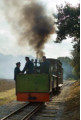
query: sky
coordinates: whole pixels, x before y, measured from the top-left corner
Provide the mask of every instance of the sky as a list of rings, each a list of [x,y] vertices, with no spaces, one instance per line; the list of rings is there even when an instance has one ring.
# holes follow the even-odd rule
[[[30,56],[32,59],[32,55],[34,57],[36,57],[36,53],[35,52],[32,48],[32,47],[28,45],[23,48],[23,47],[18,46],[17,41],[17,37],[13,34],[11,25],[7,20],[4,13],[4,5],[3,1],[5,0],[0,0],[0,78],[11,79],[15,78],[14,77],[14,73],[15,63],[19,61],[22,63],[21,66],[21,70],[23,69],[25,62],[25,61],[24,57],[26,56]],[[56,36],[58,35],[54,34],[50,37],[50,38],[48,42],[45,45],[44,51],[47,58],[53,58],[62,57],[66,56],[71,57],[71,52],[73,49],[72,45],[74,44],[70,42],[73,40],[70,38],[67,39],[69,40],[64,40],[60,45],[59,43],[57,44],[53,42],[56,40]],[[79,0],[65,0],[67,1],[63,0],[39,0],[37,1],[41,3],[39,4],[43,4],[43,7],[44,5],[49,14],[55,13],[56,14],[57,12],[56,5],[65,4],[65,2],[71,3],[74,6],[76,6],[77,3],[79,3]]]
[[[36,55],[35,51],[33,50],[31,46],[27,45],[23,50],[23,47],[18,46],[17,41],[17,39],[15,35],[13,34],[12,29],[6,18],[4,14],[3,5],[4,5],[3,0],[0,0],[0,53],[4,55],[10,55],[17,56],[22,55],[26,56],[27,55],[31,55],[35,57]],[[71,52],[73,49],[72,45],[74,45],[70,42],[72,41],[69,37],[68,40],[63,41],[61,44],[58,44],[54,43],[55,38],[56,40],[56,35],[54,35],[56,34],[52,35],[50,39],[51,39],[50,43],[49,40],[45,45],[44,51],[46,56],[51,58],[55,58],[63,56],[67,56],[71,57]],[[76,6],[77,2],[78,3],[80,2],[77,0],[65,0],[67,1],[63,0],[38,0],[40,3],[41,4],[45,5],[46,9],[48,10],[50,14],[53,13],[57,13],[56,5],[65,4],[65,2],[71,3],[74,6]]]

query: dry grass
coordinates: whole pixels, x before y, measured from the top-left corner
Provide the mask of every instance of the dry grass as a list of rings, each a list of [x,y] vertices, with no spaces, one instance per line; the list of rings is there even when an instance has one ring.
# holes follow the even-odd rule
[[[15,92],[15,88],[8,90],[4,92],[0,92],[0,105],[2,105],[10,102],[14,100],[16,100]]]
[[[70,88],[69,93],[66,99],[65,100],[65,116],[64,120],[66,119],[67,120],[80,120],[80,81],[78,81],[74,83]]]
[[[0,80],[0,105],[2,105],[10,102],[16,99],[15,92],[15,85],[13,81],[5,80]]]
[[[15,86],[14,80],[8,80],[0,79],[0,92],[5,92],[3,91],[9,90],[16,87]]]

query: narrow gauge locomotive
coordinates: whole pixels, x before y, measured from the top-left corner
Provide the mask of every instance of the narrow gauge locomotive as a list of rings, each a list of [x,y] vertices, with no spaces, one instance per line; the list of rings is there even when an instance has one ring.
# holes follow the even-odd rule
[[[41,74],[41,62],[40,62],[38,63],[36,59],[34,63],[34,74],[20,74],[17,76],[16,87],[16,91],[17,101],[22,101],[37,102],[46,102],[50,100],[50,93],[53,92],[57,91],[62,85],[63,83],[63,73],[62,64],[59,60],[55,59],[47,59],[50,63],[49,74]],[[38,65],[40,63],[40,66]]]

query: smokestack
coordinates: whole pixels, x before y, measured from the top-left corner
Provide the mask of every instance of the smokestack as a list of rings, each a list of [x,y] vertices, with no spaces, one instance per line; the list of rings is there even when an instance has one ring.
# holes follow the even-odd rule
[[[38,52],[36,52],[36,59],[38,59]]]
[[[5,6],[5,14],[9,22],[10,23],[15,34],[15,36],[17,36],[18,41],[18,45],[23,46],[23,50],[24,48],[24,46],[29,44],[36,53],[38,59],[38,56],[41,57],[45,54],[44,53],[43,51],[45,43],[49,40],[51,34],[54,34],[55,32],[54,17],[51,16],[53,15],[48,15],[49,11],[47,11],[45,10],[45,6],[44,6],[40,4],[35,0],[25,1],[27,0],[4,0]]]

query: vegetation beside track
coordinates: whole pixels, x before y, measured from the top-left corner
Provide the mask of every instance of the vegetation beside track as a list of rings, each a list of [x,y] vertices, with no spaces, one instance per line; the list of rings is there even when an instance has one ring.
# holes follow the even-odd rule
[[[64,120],[80,120],[80,81],[77,81],[73,84],[72,85],[69,90],[69,93],[65,100],[65,107],[64,116]]]
[[[14,80],[10,80],[0,79],[0,92],[5,92],[3,91],[9,90],[16,87],[15,86]]]
[[[15,85],[13,81],[5,80],[0,80],[0,105],[1,105],[11,102],[11,101],[16,100],[15,91]]]

